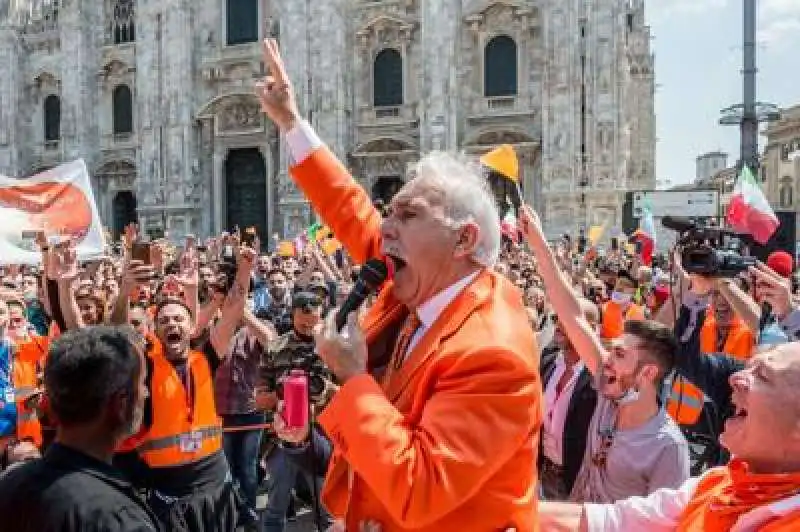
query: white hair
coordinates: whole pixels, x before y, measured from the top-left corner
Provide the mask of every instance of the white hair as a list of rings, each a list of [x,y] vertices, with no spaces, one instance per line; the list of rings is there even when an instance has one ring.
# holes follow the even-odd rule
[[[412,176],[415,181],[422,182],[441,193],[441,199],[447,224],[455,228],[460,227],[467,223],[475,223],[479,228],[478,240],[473,259],[485,267],[492,267],[498,259],[502,240],[499,213],[487,179],[478,163],[463,156],[455,156],[442,152],[432,152],[420,160],[412,170]]]

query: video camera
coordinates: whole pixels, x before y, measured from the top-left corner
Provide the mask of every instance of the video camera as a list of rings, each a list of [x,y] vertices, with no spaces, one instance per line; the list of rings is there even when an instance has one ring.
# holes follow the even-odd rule
[[[680,233],[676,244],[682,248],[681,256],[682,266],[687,273],[701,275],[709,277],[734,277],[757,263],[756,258],[742,255],[741,250],[741,245],[735,232],[712,226],[703,220],[697,220],[688,218],[665,216],[662,220],[662,226]]]
[[[282,399],[282,380],[294,370],[303,370],[307,375],[309,386],[309,396],[313,402],[319,403],[323,400],[326,388],[326,382],[335,382],[335,377],[310,347],[296,346],[283,349],[273,357],[266,357],[259,368],[260,376],[262,380],[270,390],[275,390]]]

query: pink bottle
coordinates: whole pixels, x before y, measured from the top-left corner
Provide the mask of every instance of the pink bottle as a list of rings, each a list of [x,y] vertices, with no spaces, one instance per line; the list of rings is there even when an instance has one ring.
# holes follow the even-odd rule
[[[283,383],[283,409],[282,416],[288,428],[297,429],[305,427],[308,423],[309,404],[307,375],[303,370],[295,369],[290,374]]]

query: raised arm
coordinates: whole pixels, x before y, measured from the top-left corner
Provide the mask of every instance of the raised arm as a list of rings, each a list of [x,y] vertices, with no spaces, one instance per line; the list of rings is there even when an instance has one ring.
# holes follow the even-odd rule
[[[560,323],[592,375],[597,373],[608,354],[599,337],[584,316],[578,296],[573,289],[571,281],[562,273],[542,231],[538,216],[530,207],[523,205],[520,211],[520,220],[525,237],[537,260],[539,272],[543,278],[547,294]]]
[[[211,331],[210,340],[215,351],[221,360],[231,355],[229,347],[243,314],[249,289],[250,279],[255,259],[255,251],[246,247],[239,247],[237,259],[238,265],[235,281],[224,302],[221,317]]]
[[[364,263],[368,259],[379,255],[381,238],[380,232],[381,216],[374,207],[368,194],[354,179],[341,163],[320,140],[309,124],[303,120],[298,110],[291,82],[285,68],[275,39],[266,39],[264,43],[264,59],[269,69],[269,75],[257,85],[257,94],[261,101],[263,110],[275,123],[286,139],[290,154],[294,162],[291,173],[297,184],[322,219],[331,229],[357,263]]]

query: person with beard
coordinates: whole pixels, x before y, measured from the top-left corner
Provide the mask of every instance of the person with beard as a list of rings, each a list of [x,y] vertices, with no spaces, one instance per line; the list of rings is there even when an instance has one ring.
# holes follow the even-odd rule
[[[539,464],[542,497],[546,500],[567,500],[583,461],[590,422],[594,414],[597,402],[597,391],[593,388],[591,375],[561,326],[557,322],[551,346],[543,350],[540,367],[543,382],[545,407]],[[587,300],[581,300],[580,304],[585,318],[591,327],[596,329],[599,319],[597,307]]]
[[[520,211],[521,228],[539,263],[539,268],[560,325],[589,371],[596,380],[599,395],[597,405],[589,427],[584,458],[569,499],[579,502],[610,502],[632,496],[645,496],[661,488],[679,487],[689,476],[689,456],[687,443],[679,428],[667,413],[659,398],[665,377],[673,368],[677,343],[670,329],[654,321],[627,321],[623,333],[609,352],[586,318],[578,298],[565,274],[560,271],[542,230],[538,216],[529,206],[523,206]]]
[[[736,413],[726,421],[720,440],[734,458],[726,465],[708,470],[701,475],[689,479],[677,488],[659,490],[646,497],[632,497],[606,504],[586,504],[542,503],[541,524],[544,529],[556,531],[579,530],[603,532],[742,531],[785,532],[800,530],[800,343],[794,342],[777,346],[754,356],[731,375],[728,383],[729,399]]]
[[[111,464],[115,448],[121,440],[137,430],[142,420],[144,402],[148,392],[145,383],[145,363],[131,331],[108,327],[94,327],[64,334],[53,343],[44,374],[44,379],[49,407],[58,422],[56,441],[41,459],[29,461],[10,470],[0,478],[0,527],[5,532],[38,532],[50,530],[65,532],[91,530],[101,532],[142,532],[160,530],[158,521],[132,486]]]
[[[237,500],[222,445],[222,425],[216,409],[214,397],[214,373],[230,352],[229,347],[237,326],[243,316],[255,254],[250,248],[242,247],[237,250],[237,273],[222,308],[221,317],[208,335],[208,340],[196,351],[190,345],[195,327],[195,317],[184,301],[164,298],[157,306],[155,316],[155,336],[149,337],[146,357],[149,394],[142,430],[120,446],[120,452],[135,448],[135,454],[130,452],[120,453],[116,461],[141,487],[150,489],[149,504],[170,530],[200,532],[234,530],[237,524]]]
[[[310,292],[299,292],[294,295],[292,303],[292,330],[282,335],[269,345],[262,361],[262,374],[266,370],[274,376],[274,381],[267,383],[267,393],[277,393],[278,381],[287,376],[293,360],[302,355],[315,357],[314,331],[323,318],[324,304],[320,297]],[[269,456],[267,466],[269,473],[269,495],[263,518],[264,532],[283,532],[292,499],[292,492],[301,477],[306,481],[309,487],[322,484],[322,478],[314,478],[310,473],[299,468],[282,446],[287,444],[279,440],[278,446]],[[321,397],[312,397],[316,407],[322,409],[330,398],[324,393]],[[332,521],[329,515],[323,510],[322,520],[325,525],[330,525]],[[326,386],[326,390],[331,390],[332,386]],[[318,494],[318,488],[314,490]]]
[[[268,321],[273,324],[278,334],[286,334],[292,330],[291,306],[292,298],[292,291],[288,276],[282,268],[274,268],[267,273],[269,302],[265,304],[255,301],[255,313],[258,318]]]

